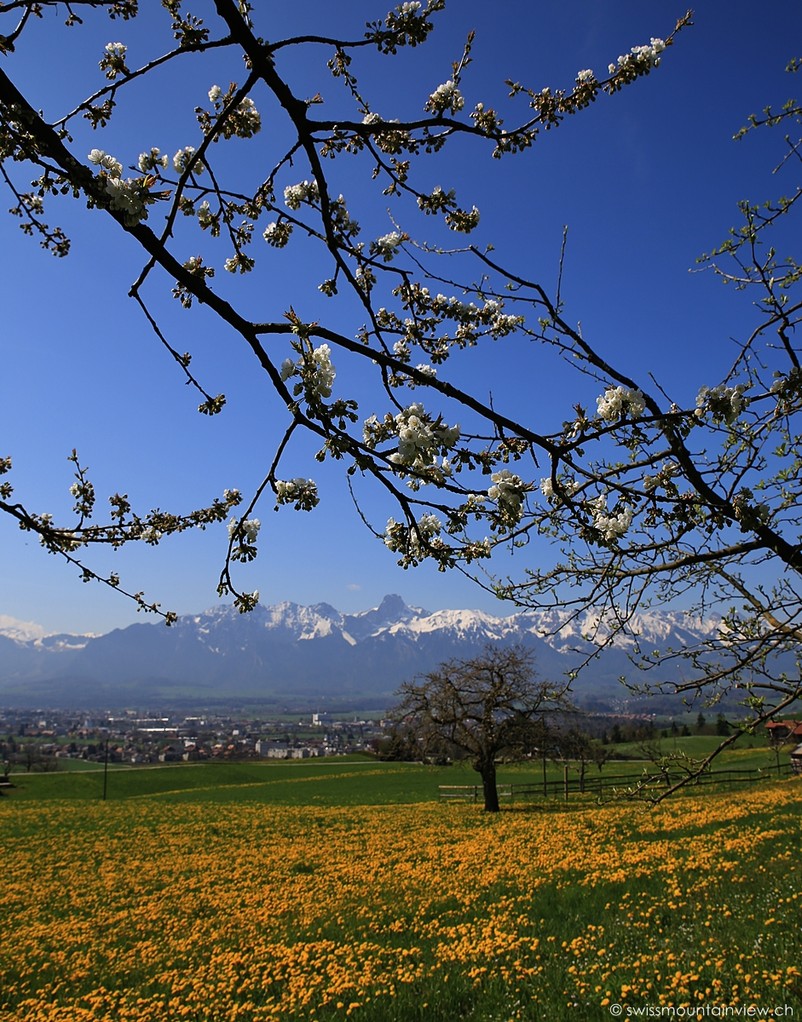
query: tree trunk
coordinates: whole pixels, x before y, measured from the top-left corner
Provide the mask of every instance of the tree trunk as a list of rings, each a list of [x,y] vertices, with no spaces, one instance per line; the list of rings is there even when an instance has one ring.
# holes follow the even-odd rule
[[[484,809],[488,812],[499,812],[500,808],[496,778],[496,772],[495,761],[491,759],[489,762],[482,762],[479,769],[482,779],[484,802]]]

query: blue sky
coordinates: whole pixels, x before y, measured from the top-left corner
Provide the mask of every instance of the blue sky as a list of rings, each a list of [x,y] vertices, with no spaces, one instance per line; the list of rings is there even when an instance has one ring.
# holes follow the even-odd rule
[[[466,146],[427,173],[457,187],[465,203],[482,209],[478,242],[492,242],[501,261],[548,285],[554,282],[563,223],[570,227],[563,291],[569,314],[603,349],[621,357],[640,375],[650,371],[680,401],[718,379],[749,316],[748,304],[705,273],[689,273],[697,256],[723,239],[742,198],[761,200],[784,191],[769,173],[781,155],[780,139],[760,133],[736,144],[731,137],[750,113],[799,92],[799,80],[783,72],[802,36],[802,7],[794,0],[759,6],[748,0],[707,0],[652,76],[568,121],[521,156],[494,162],[488,151]],[[197,402],[126,294],[142,263],[135,247],[101,216],[65,199],[50,214],[74,238],[71,256],[58,261],[22,235],[11,216],[0,220],[3,261],[0,402],[0,454],[13,456],[16,496],[35,511],[66,512],[71,506],[69,452],[76,446],[102,498],[118,489],[129,494],[137,507],[190,510],[232,486],[248,492],[263,476],[280,421],[264,384],[244,351],[201,310],[188,313],[154,295],[154,303],[179,350],[189,350],[208,390],[227,393],[226,413],[212,420],[197,414]],[[429,44],[391,60],[365,60],[363,88],[385,118],[420,111],[428,93],[447,78],[469,28],[477,30],[472,63],[461,85],[469,108],[479,99],[504,109],[505,78],[536,88],[570,86],[577,71],[589,67],[601,75],[620,52],[668,33],[686,8],[665,0],[578,0],[556,3],[450,1]],[[263,602],[331,603],[348,612],[375,605],[389,591],[425,608],[477,607],[504,614],[513,611],[456,574],[444,575],[427,566],[405,572],[358,521],[337,466],[318,467],[301,445],[291,463],[292,474],[317,477],[322,501],[314,514],[274,513],[270,500],[256,512],[263,524],[259,558],[238,576],[245,589],[259,588]],[[87,26],[64,34],[61,18],[47,17],[4,63],[5,70],[54,118],[103,83],[96,65],[105,41],[126,41],[133,65],[168,46],[169,32],[157,36],[150,13],[132,25],[87,15]],[[73,570],[0,519],[0,615],[38,622],[49,631],[104,631],[138,619],[131,604],[100,586],[81,584]],[[135,111],[99,135],[77,132],[72,148],[80,158],[97,145],[129,163],[153,144],[168,152],[199,140],[191,110],[215,81],[224,86],[242,71],[217,55],[208,67],[198,60],[154,82]],[[97,564],[118,570],[126,585],[183,614],[212,606],[227,535],[221,528],[99,558]],[[543,370],[530,353],[498,347],[468,354],[454,368],[464,383],[496,393],[534,420],[560,421],[580,396]],[[245,302],[263,318],[278,318],[290,299],[306,317],[341,315],[316,294],[308,263],[289,249],[283,261],[270,263]],[[311,31],[359,36],[365,21],[386,13],[374,0],[271,4],[269,39]],[[337,87],[319,70],[329,53],[319,50],[287,70],[299,91],[337,97]],[[231,144],[229,172],[246,173],[249,151]],[[548,559],[548,551],[531,548],[516,555],[515,565]],[[366,214],[391,229],[380,198]],[[269,109],[259,145],[270,146]],[[426,237],[427,223],[402,225]],[[218,281],[234,295],[239,279]],[[354,332],[345,312],[338,326]]]

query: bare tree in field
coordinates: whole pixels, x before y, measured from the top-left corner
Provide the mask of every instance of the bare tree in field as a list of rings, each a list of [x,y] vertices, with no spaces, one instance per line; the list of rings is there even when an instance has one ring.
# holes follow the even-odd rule
[[[416,681],[405,683],[398,691],[400,701],[393,713],[418,740],[424,749],[432,743],[439,747],[456,749],[465,754],[481,777],[485,810],[492,813],[500,810],[496,776],[496,762],[502,756],[519,754],[530,747],[535,726],[547,715],[563,706],[563,694],[553,686],[536,680],[533,653],[522,647],[488,646],[481,654],[466,660],[449,660]]]

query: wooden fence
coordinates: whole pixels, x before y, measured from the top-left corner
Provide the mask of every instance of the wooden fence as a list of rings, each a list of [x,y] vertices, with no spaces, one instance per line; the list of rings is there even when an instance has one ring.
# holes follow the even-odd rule
[[[498,784],[499,800],[508,803],[533,801],[544,798],[564,798],[578,794],[608,797],[638,788],[658,789],[668,787],[685,778],[688,774],[675,771],[646,771],[623,775],[609,775],[588,772],[582,777],[569,777],[567,771],[562,778],[546,777],[539,782]],[[725,769],[707,770],[689,781],[686,787],[691,790],[701,787],[728,787],[759,782],[789,776],[792,772],[790,764],[786,763],[776,767],[752,769]],[[439,797],[441,801],[458,801],[478,803],[483,801],[482,785],[439,785]]]

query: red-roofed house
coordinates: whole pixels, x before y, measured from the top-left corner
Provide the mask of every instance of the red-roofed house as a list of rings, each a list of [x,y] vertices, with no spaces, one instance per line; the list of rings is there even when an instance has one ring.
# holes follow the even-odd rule
[[[796,744],[802,741],[802,722],[796,721],[786,720],[784,721],[772,721],[766,724],[766,729],[769,736],[769,741],[772,746],[781,746],[789,742]]]

